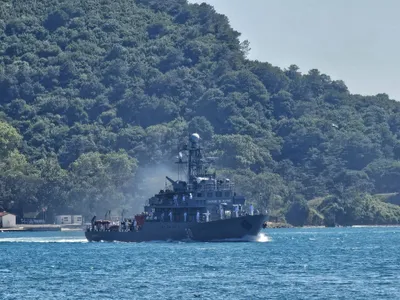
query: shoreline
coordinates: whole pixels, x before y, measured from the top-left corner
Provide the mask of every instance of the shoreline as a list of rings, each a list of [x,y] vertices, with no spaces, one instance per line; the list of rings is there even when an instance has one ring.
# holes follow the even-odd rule
[[[59,225],[49,224],[27,225],[19,224],[15,227],[9,228],[0,228],[0,233],[11,232],[26,232],[49,231],[61,231],[65,232],[74,231],[84,231],[83,225],[63,225],[65,226]],[[266,226],[265,229],[271,229],[294,228],[316,229],[319,228],[344,228],[348,227],[359,228],[369,228],[376,227],[374,228],[385,227],[400,227],[400,224],[382,225],[357,225],[345,226],[329,227],[318,225],[294,226],[290,224],[286,223],[266,222]],[[24,226],[17,226],[22,225]]]
[[[308,228],[312,229],[317,228],[347,228],[351,227],[355,228],[382,227],[400,227],[400,224],[396,224],[382,225],[378,224],[374,225],[355,225],[343,226],[329,227],[322,225],[314,225],[296,226],[290,225],[292,224],[284,223],[266,222],[267,227],[265,228],[269,229],[290,228]]]

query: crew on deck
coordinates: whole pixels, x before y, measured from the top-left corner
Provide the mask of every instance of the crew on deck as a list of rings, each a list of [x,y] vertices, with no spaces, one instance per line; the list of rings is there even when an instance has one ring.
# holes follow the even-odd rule
[[[203,214],[206,216],[206,222],[209,222],[211,220],[209,219],[210,213],[208,209],[206,213]]]
[[[121,221],[115,222],[108,220],[96,220],[95,215],[91,221],[91,225],[87,227],[87,231],[119,231],[123,232],[128,231],[140,231],[146,221],[159,221],[164,222],[165,214],[168,213],[169,221],[172,222],[195,222],[199,223],[204,222],[209,222],[220,214],[220,219],[222,220],[228,218],[237,218],[246,215],[254,216],[260,214],[260,212],[257,208],[255,211],[253,204],[250,204],[247,212],[242,209],[241,205],[235,204],[232,206],[228,206],[224,203],[214,206],[217,209],[211,214],[207,207],[203,210],[197,209],[195,215],[193,215],[194,211],[189,208],[188,209],[184,208],[175,210],[175,217],[172,208],[168,210],[153,211],[149,210],[148,212],[138,215],[131,219],[122,218]],[[174,200],[178,198],[178,196],[174,196]],[[185,197],[183,195],[182,200],[184,201]],[[266,210],[265,214],[269,214]]]
[[[171,223],[173,220],[173,215],[171,209],[169,213],[169,215],[168,213],[170,220]]]

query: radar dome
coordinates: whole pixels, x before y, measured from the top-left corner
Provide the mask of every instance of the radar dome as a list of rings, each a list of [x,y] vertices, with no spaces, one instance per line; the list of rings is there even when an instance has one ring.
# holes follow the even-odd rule
[[[198,142],[200,138],[199,134],[195,133],[193,133],[190,138],[191,142],[197,143]]]

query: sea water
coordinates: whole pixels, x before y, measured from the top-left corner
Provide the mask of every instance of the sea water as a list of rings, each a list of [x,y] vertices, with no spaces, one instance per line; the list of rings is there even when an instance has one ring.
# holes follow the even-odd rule
[[[178,299],[361,299],[400,299],[400,227],[336,228],[264,229],[257,242],[233,243],[161,242],[139,243],[90,243],[85,240],[83,232],[42,232],[0,233],[0,299]]]

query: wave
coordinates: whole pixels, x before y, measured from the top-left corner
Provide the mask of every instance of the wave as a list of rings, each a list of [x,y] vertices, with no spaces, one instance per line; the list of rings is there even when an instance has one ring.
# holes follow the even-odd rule
[[[270,242],[272,241],[271,237],[269,237],[264,233],[260,233],[256,236],[246,236],[242,238],[233,238],[219,239],[215,239],[207,242],[212,242],[210,243],[217,242],[257,242],[259,243]],[[188,238],[187,239],[179,240],[174,240],[170,239],[166,240],[155,240],[149,241],[133,242],[129,242],[132,243],[151,243],[149,244],[156,243],[204,243]],[[106,241],[102,240],[99,242],[112,243],[121,243],[125,244],[127,242],[117,241]]]
[[[63,238],[52,238],[34,237],[28,238],[29,237],[24,237],[16,238],[18,237],[14,238],[0,238],[0,242],[15,243],[85,243],[89,242],[85,239],[79,238],[71,238],[67,239]]]
[[[69,238],[57,236],[55,237],[46,237],[40,236],[42,237],[10,237],[0,238],[0,243],[88,243],[87,239],[80,237],[69,237]],[[238,239],[228,239],[214,240],[211,242],[258,242],[262,243],[271,241],[271,238],[264,233],[260,233],[256,236],[248,236]],[[173,241],[171,240],[166,242],[175,243],[185,243],[196,242],[189,239],[178,241]],[[167,241],[150,241],[147,243],[164,243]],[[115,243],[119,243],[117,240]]]
[[[270,242],[273,240],[269,237],[264,233],[259,233],[256,238],[256,242]]]
[[[246,236],[242,238],[235,238],[219,239],[211,241],[213,242],[258,242],[262,243],[265,242],[269,242],[273,240],[264,233],[260,233],[256,236]]]

